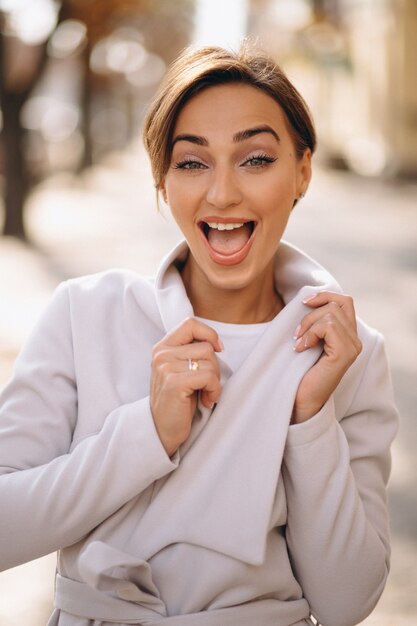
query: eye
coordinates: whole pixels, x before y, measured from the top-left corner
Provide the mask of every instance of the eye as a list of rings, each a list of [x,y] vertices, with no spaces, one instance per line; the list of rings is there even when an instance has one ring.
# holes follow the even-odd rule
[[[264,167],[269,164],[275,162],[277,159],[266,154],[259,154],[251,156],[242,163],[242,166],[248,166],[254,168],[260,168]]]
[[[206,167],[202,162],[195,160],[189,159],[185,159],[174,164],[173,167],[175,169],[190,170],[194,170],[205,169]]]

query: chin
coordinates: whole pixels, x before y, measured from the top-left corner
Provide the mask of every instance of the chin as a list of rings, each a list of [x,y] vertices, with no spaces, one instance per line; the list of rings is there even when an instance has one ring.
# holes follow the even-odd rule
[[[207,282],[214,288],[227,291],[240,290],[246,288],[258,279],[265,269],[263,266],[258,272],[252,267],[245,266],[241,264],[225,266],[220,264],[215,267],[206,267],[202,264],[198,264],[199,269],[203,274]]]

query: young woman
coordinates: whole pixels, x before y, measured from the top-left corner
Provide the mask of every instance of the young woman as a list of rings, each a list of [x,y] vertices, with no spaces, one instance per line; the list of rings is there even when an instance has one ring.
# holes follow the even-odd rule
[[[0,564],[4,569],[58,549],[55,607],[49,626],[165,625],[170,626],[290,626],[312,624],[312,616],[327,626],[351,626],[370,614],[385,585],[389,565],[389,536],[385,489],[390,469],[390,445],[398,425],[381,335],[356,318],[353,303],[321,265],[281,239],[293,207],[309,186],[315,135],[309,112],[300,95],[273,61],[247,49],[235,54],[216,47],[187,52],[172,65],[150,110],[143,130],[157,189],[168,203],[185,239],[164,259],[154,282],[130,272],[115,271],[68,281],[60,286],[17,361],[13,378],[0,397]]]

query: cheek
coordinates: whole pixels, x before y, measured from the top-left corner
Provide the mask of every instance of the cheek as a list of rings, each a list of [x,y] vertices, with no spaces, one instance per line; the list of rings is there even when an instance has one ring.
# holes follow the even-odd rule
[[[187,212],[182,210],[182,211],[179,210],[171,205],[171,213],[175,221],[182,231],[187,228],[188,219],[187,218]]]
[[[170,196],[169,199],[169,203],[171,214],[181,231],[185,234],[190,231],[193,226],[194,220],[193,221],[194,212],[187,202],[187,196],[182,199],[178,196]]]
[[[257,197],[259,203],[264,206],[264,210],[273,215],[278,220],[280,216],[284,216],[292,208],[295,196],[295,186],[292,181],[284,178],[278,178],[269,185],[264,185],[258,190]]]
[[[288,180],[281,183],[276,184],[272,187],[264,187],[263,191],[259,193],[258,200],[261,204],[261,209],[266,220],[272,225],[271,232],[271,236],[274,236],[275,228],[284,228],[291,214],[294,202],[294,191],[293,186]]]
[[[189,184],[194,182],[192,181],[174,177],[173,179],[167,178],[166,183],[166,190],[171,206],[177,205],[178,206],[191,206],[199,190],[199,184]]]

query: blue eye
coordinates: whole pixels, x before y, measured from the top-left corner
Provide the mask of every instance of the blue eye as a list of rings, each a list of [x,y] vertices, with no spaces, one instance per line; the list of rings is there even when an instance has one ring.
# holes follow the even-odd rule
[[[198,161],[192,160],[188,160],[188,159],[176,163],[174,166],[174,169],[195,170],[202,169],[206,168],[204,164]]]

